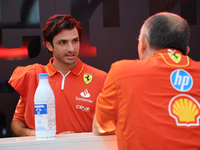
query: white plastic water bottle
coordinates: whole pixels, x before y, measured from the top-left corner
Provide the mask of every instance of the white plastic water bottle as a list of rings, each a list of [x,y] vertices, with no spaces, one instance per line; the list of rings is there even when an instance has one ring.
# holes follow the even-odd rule
[[[47,73],[42,73],[40,74],[39,75],[39,83],[35,93],[34,99],[35,113],[35,129],[36,137],[41,138],[45,138],[54,137],[56,133],[56,129],[55,106],[55,99],[53,91],[50,85],[49,84],[48,78],[49,78]]]

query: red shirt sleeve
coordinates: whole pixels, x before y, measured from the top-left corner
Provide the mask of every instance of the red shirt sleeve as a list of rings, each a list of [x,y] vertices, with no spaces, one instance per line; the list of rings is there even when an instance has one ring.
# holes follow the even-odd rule
[[[109,132],[115,130],[116,126],[116,122],[118,109],[117,110],[118,102],[117,91],[116,89],[117,87],[115,83],[115,74],[113,69],[111,67],[111,69],[108,74],[104,84],[102,92],[101,92],[97,98],[96,111],[96,117],[97,121],[100,126],[104,131]]]
[[[27,103],[23,100],[21,96],[20,97],[18,103],[16,107],[15,112],[13,118],[13,120],[19,120],[25,122],[24,114],[25,110],[25,105]]]

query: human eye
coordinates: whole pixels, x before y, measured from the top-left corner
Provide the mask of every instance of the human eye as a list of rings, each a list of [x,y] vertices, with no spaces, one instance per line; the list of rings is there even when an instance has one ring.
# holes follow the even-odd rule
[[[74,43],[80,42],[79,41],[79,39],[77,37],[75,40],[74,38]]]
[[[63,45],[67,42],[63,40],[61,41],[59,41],[60,46],[61,45]]]

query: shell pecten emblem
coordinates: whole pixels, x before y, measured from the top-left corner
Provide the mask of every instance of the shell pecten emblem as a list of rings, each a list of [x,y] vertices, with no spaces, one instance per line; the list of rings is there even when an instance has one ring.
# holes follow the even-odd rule
[[[177,125],[178,126],[199,126],[200,110],[200,106],[199,102],[192,97],[188,95],[184,94],[180,94],[172,98],[172,99],[169,104],[169,108],[168,106],[170,116],[174,118]]]

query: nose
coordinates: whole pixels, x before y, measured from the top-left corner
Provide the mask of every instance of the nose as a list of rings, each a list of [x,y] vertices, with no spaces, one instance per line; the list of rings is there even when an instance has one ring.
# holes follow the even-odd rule
[[[67,48],[68,51],[74,51],[74,47],[72,43],[70,42],[69,41]]]

